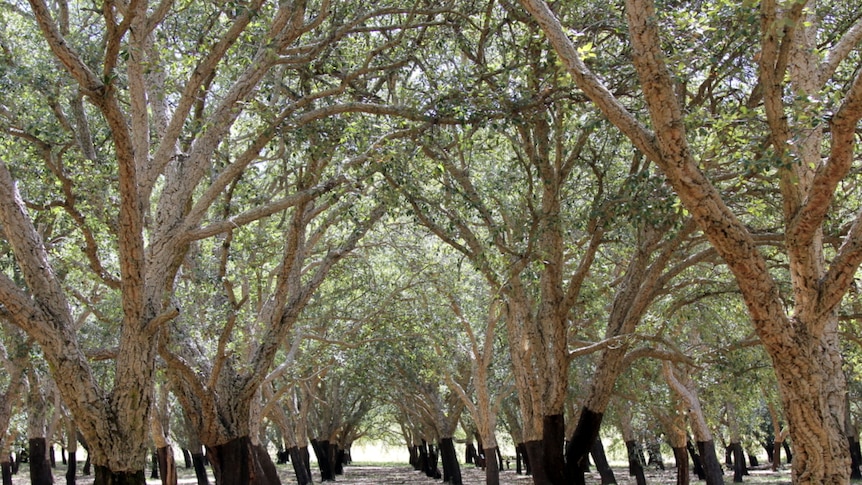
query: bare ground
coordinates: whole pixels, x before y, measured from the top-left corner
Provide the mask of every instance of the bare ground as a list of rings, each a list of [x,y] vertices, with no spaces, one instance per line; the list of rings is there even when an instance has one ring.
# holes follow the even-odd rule
[[[417,484],[440,485],[442,481],[429,478],[408,466],[390,465],[368,465],[356,464],[346,467],[344,475],[338,477],[335,485]],[[785,468],[776,473],[767,468],[750,470],[751,474],[744,479],[744,483],[759,484],[790,484],[789,470]],[[647,483],[658,485],[672,485],[676,483],[675,469],[671,467],[664,471],[654,470],[647,470]],[[462,477],[464,485],[484,485],[484,472],[470,465],[462,465]],[[513,471],[502,471],[500,477],[500,485],[532,485],[530,476],[518,475]],[[296,485],[292,467],[288,464],[277,466],[284,485]],[[635,480],[628,476],[626,469],[615,467],[614,472],[618,485],[635,485]],[[193,471],[179,468],[180,485],[196,485]],[[13,485],[29,485],[30,481],[25,464],[18,475],[13,478]],[[65,484],[64,473],[65,469],[61,464],[55,470],[55,484]],[[92,477],[78,476],[75,482],[80,485],[88,485],[93,483]],[[587,484],[601,484],[600,478],[596,472],[587,476]],[[160,480],[148,480],[148,485],[160,485]],[[732,474],[725,474],[726,483],[732,483]],[[319,475],[315,474],[314,483],[320,483]],[[702,483],[692,477],[691,484]]]

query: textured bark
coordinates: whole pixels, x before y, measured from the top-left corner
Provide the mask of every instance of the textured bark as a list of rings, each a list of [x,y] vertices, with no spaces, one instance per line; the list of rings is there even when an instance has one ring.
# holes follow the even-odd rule
[[[280,485],[281,483],[274,465],[265,450],[252,444],[248,437],[242,437],[214,447],[207,447],[207,458],[212,466],[215,477],[216,483],[223,484],[250,485]]]
[[[31,485],[50,485],[54,482],[50,463],[47,457],[47,451],[46,440],[43,436],[38,438],[31,438],[28,440],[29,462],[29,468]]]
[[[162,485],[176,485],[178,480],[177,470],[172,447],[170,446],[157,448],[156,452]]]
[[[771,146],[788,164],[778,172],[784,205],[787,253],[794,292],[794,307],[788,315],[780,292],[748,229],[737,219],[698,166],[699,157],[688,143],[685,118],[665,58],[654,2],[650,0],[627,0],[626,9],[634,62],[655,133],[646,129],[585,65],[561,25],[543,0],[520,0],[539,23],[578,86],[635,145],[661,168],[674,190],[734,274],[758,334],[773,361],[797,456],[792,470],[795,483],[847,483],[850,460],[843,428],[844,384],[833,312],[848,289],[862,258],[862,218],[858,215],[828,270],[824,265],[821,227],[834,204],[835,190],[852,165],[856,125],[862,115],[862,74],[850,81],[838,81],[846,87],[840,104],[828,103],[821,107],[816,101],[841,60],[846,59],[845,40],[858,44],[858,29],[853,29],[827,48],[829,61],[821,63],[815,41],[818,23],[813,9],[806,9],[807,1],[786,6],[772,0],[760,2],[762,30],[759,71]],[[829,123],[829,156],[822,159],[824,123],[811,124],[807,120],[834,114]],[[798,125],[791,125],[797,113],[801,113]],[[788,101],[790,92],[798,101]]]
[[[690,475],[689,467],[688,452],[685,447],[674,447],[673,450],[676,467],[676,485],[689,485],[690,481]]]

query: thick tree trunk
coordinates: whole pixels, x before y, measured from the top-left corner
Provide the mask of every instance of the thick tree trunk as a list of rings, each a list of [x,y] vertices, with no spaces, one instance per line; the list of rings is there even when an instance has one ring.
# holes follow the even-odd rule
[[[318,465],[321,475],[321,481],[335,481],[335,473],[332,465],[333,461],[330,457],[330,450],[329,441],[311,440],[311,444],[317,458]]]
[[[207,457],[213,469],[216,483],[220,484],[243,485],[281,485],[276,468],[266,451],[260,447],[252,444],[249,437],[244,436],[213,447],[207,446]]]
[[[706,474],[704,469],[703,462],[699,453],[691,441],[688,441],[686,446],[692,460],[694,472],[699,480],[705,480]]]
[[[485,485],[499,485],[500,481],[500,468],[497,460],[486,461],[485,476]],[[485,449],[486,457],[491,454],[495,455],[499,452],[498,448],[494,447]]]
[[[53,477],[50,463],[46,458],[47,449],[46,440],[43,436],[38,438],[31,438],[28,440],[29,450],[29,461],[30,481],[31,485],[49,485],[53,484]]]
[[[467,442],[465,448],[465,464],[474,464],[478,466],[475,460],[478,456],[474,442]]]
[[[408,461],[411,466],[417,471],[422,469],[421,467],[419,455],[419,447],[415,445],[411,445],[407,447],[408,451]]]
[[[654,438],[647,443],[647,450],[648,458],[647,465],[651,466],[655,466],[658,470],[665,470],[665,467],[661,451],[659,442],[657,438]]]
[[[781,464],[781,456],[782,442],[778,441],[773,441],[772,460],[772,470],[777,471]]]
[[[734,483],[739,483],[743,482],[743,476],[749,474],[746,466],[744,450],[739,442],[735,442],[731,444],[731,448],[733,460],[734,477],[733,480]]]
[[[625,441],[628,456],[629,468],[629,475],[634,476],[638,485],[646,485],[646,481],[643,468],[642,457],[637,442],[633,441]]]
[[[104,466],[98,465],[94,465],[94,485],[146,485],[145,471],[143,469],[136,472],[113,472]]]
[[[69,451],[68,454],[67,466],[67,470],[65,476],[67,485],[76,485],[77,462],[76,451]]]
[[[306,458],[303,455],[299,447],[290,447],[288,450],[298,485],[309,485],[312,481],[309,471],[309,465]]]
[[[585,468],[583,464],[591,450],[592,447],[598,438],[603,417],[603,413],[593,411],[583,407],[579,416],[578,423],[576,428],[566,447],[566,473],[568,478],[577,484],[584,484],[584,472]]]
[[[342,475],[343,473],[343,463],[344,456],[343,451],[337,443],[330,442],[328,455],[333,472],[335,476]]]
[[[531,474],[531,469],[528,455],[526,445],[525,443],[518,443],[516,447],[516,470],[519,475],[523,473],[528,475]],[[523,470],[521,469],[523,464]]]
[[[723,471],[715,450],[715,445],[713,441],[701,442],[696,443],[700,454],[704,469],[705,479],[707,485],[724,485],[724,480]]]
[[[551,483],[555,485],[562,485],[566,483],[565,477],[566,473],[566,468],[564,456],[565,442],[565,423],[563,414],[549,415],[543,417],[543,436],[542,443],[544,447],[544,465],[547,476]]]
[[[158,466],[160,471],[161,481],[163,485],[177,485],[178,478],[175,460],[174,461],[173,448],[170,446],[157,448],[156,454],[158,461]]]
[[[197,449],[197,451],[191,453],[191,459],[197,480],[198,485],[209,485],[209,481],[206,468],[206,462],[205,457],[201,451]]]
[[[542,441],[538,440],[525,442],[525,446],[527,454],[534,485],[552,485],[545,469],[544,448]]]
[[[5,459],[0,462],[0,475],[2,475],[2,485],[13,485],[12,478],[12,464],[11,460]]]
[[[444,472],[444,482],[454,485],[462,485],[462,478],[455,448],[453,438],[442,438],[439,447],[443,464]],[[486,460],[486,463],[495,462],[493,456],[491,460]],[[486,449],[486,459],[488,455],[488,449]]]
[[[617,483],[613,471],[608,463],[603,444],[600,438],[597,438],[594,443],[591,449],[591,454],[593,458],[596,468],[600,475],[602,485],[614,484]]]
[[[690,481],[689,472],[689,465],[687,448],[681,447],[675,447],[673,450],[677,472],[676,485],[689,485]]]

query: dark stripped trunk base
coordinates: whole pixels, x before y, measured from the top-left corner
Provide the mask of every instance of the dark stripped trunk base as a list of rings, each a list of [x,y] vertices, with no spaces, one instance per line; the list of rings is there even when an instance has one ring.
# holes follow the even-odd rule
[[[713,441],[706,442],[697,442],[697,446],[700,454],[704,469],[705,479],[707,485],[724,485],[723,471],[715,450],[715,446]]]
[[[677,474],[676,485],[690,485],[690,478],[688,454],[687,449],[683,447],[679,447],[677,448],[673,448],[674,457],[677,469]]]
[[[849,446],[851,457],[851,472],[850,479],[862,479],[862,462],[862,447],[859,442],[855,437],[851,436],[848,438],[849,442]]]
[[[454,485],[462,485],[462,477],[459,464],[457,460],[457,456],[454,444],[453,438],[442,438],[439,447],[444,470],[444,477],[448,477],[448,480],[444,479],[444,482]],[[487,462],[495,461],[493,458]],[[488,450],[486,450],[486,458],[487,456]]]
[[[299,447],[290,447],[288,450],[298,485],[309,485],[312,481],[310,471],[310,465],[307,461],[307,448],[305,457]]]
[[[603,413],[593,411],[583,407],[579,416],[578,423],[574,432],[566,447],[566,474],[573,484],[578,485],[583,485],[585,482],[584,474],[587,458],[595,442],[598,438],[600,428],[603,417]]]
[[[527,441],[525,445],[529,462],[534,485],[553,485],[550,481],[545,469],[544,448],[543,444],[541,440]]]
[[[499,462],[493,459],[486,461],[485,476],[486,478],[485,485],[499,485],[500,471]],[[493,447],[491,448],[485,448],[486,456],[490,455],[494,455],[498,453],[498,448]]]
[[[76,451],[68,451],[67,469],[65,477],[67,485],[75,485],[76,483],[77,464]]]
[[[2,485],[12,485],[12,463],[8,461],[3,461],[5,462],[0,463],[0,475],[2,475]]]
[[[208,475],[207,475],[205,458],[203,454],[199,452],[200,453],[191,453],[191,457],[192,463],[195,473],[198,485],[209,485]]]
[[[144,470],[140,470],[136,472],[112,472],[106,467],[98,465],[93,465],[94,473],[94,485],[146,485],[146,480]]]
[[[597,438],[594,442],[590,453],[596,466],[596,468],[600,475],[602,485],[617,484],[613,471],[609,465],[601,439]]]
[[[274,464],[268,454],[262,447],[253,445],[249,437],[244,436],[214,447],[207,447],[208,460],[212,466],[217,484],[246,485],[282,485]]]
[[[47,443],[44,437],[38,438],[31,438],[28,443],[29,447],[29,459],[30,481],[31,485],[53,485],[53,477],[50,462],[46,459]]]
[[[643,461],[641,457],[641,453],[636,442],[634,441],[627,441],[625,442],[628,454],[629,468],[629,474],[635,477],[637,485],[646,485],[646,481],[643,466]]]
[[[557,415],[547,415],[543,417],[543,439],[545,467],[546,473],[552,484],[561,485],[568,483],[565,479],[566,469],[565,458],[564,454],[566,437],[564,416],[561,414]]]
[[[699,453],[694,446],[691,441],[687,441],[687,450],[691,457],[693,465],[694,472],[699,480],[705,480],[706,474],[703,466],[703,462]]]

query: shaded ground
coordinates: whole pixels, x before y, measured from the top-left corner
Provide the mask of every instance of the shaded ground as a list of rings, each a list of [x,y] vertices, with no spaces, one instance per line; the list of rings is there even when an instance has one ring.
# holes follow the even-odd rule
[[[369,465],[355,464],[346,468],[344,475],[338,477],[335,485],[417,484],[442,484],[442,481],[429,478],[407,466],[391,465]],[[757,484],[790,484],[789,471],[785,468],[774,474],[770,469],[763,468],[750,471],[751,475],[745,477],[744,483]],[[669,467],[667,471],[647,470],[647,483],[659,485],[672,485],[676,483],[675,469]],[[462,465],[462,476],[464,485],[480,485],[484,483],[484,472],[470,465]],[[530,476],[518,475],[513,471],[502,471],[500,485],[532,485]],[[297,484],[290,464],[277,466],[284,485]],[[614,467],[614,473],[619,485],[635,485],[635,480],[629,477],[625,468]],[[180,467],[180,485],[196,485],[193,471]],[[13,485],[30,485],[25,463],[20,473],[13,478]],[[65,484],[65,466],[59,465],[54,471],[55,484]],[[83,485],[93,484],[92,477],[79,476],[76,480],[76,484]],[[598,473],[592,473],[587,480],[587,484],[601,484]],[[726,483],[732,483],[732,472],[725,475]],[[160,480],[148,480],[148,485],[160,485]],[[314,483],[320,484],[319,474],[315,473]],[[703,483],[692,477],[692,484]],[[215,484],[211,477],[210,483]]]

